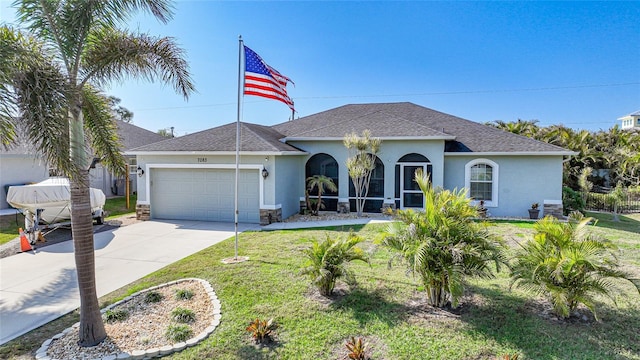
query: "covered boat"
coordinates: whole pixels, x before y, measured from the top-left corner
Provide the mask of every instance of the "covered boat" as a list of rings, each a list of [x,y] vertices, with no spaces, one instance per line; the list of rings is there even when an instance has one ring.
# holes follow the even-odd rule
[[[68,178],[51,178],[35,184],[9,187],[7,195],[7,202],[13,207],[21,210],[25,216],[25,226],[28,230],[39,223],[51,224],[68,221],[71,217],[70,206],[70,190]],[[94,218],[98,219],[98,223],[102,223],[103,219],[103,209],[106,199],[106,197],[101,189],[90,188],[91,210]],[[43,209],[39,213],[37,209]]]

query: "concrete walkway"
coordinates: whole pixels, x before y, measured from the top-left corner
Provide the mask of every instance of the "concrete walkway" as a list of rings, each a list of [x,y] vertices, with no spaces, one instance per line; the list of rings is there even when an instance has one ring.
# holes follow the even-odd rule
[[[98,298],[105,295],[172,263],[228,238],[234,236],[234,224],[191,221],[147,221],[95,234],[96,277]],[[0,259],[0,345],[78,308],[80,303],[79,298],[72,240],[38,249],[34,252],[24,253]],[[240,224],[240,230],[260,230],[258,225]]]
[[[334,227],[354,225],[359,225],[390,222],[391,220],[383,218],[359,218],[355,219],[336,220],[314,221],[273,223],[262,227],[262,230],[281,230],[300,229],[307,228],[330,227]]]

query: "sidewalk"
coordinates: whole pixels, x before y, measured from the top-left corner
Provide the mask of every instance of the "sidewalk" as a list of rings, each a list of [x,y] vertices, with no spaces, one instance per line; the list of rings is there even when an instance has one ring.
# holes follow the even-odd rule
[[[95,234],[96,277],[98,298],[105,295],[172,263],[226,239],[234,236],[234,224],[191,221],[147,221]],[[79,299],[72,240],[44,247],[35,251],[11,256],[0,260],[0,345],[78,308],[80,303]],[[241,224],[239,231],[259,230],[259,225]]]
[[[309,221],[293,222],[287,222],[273,223],[262,227],[262,230],[279,230],[302,229],[307,228],[330,227],[371,224],[376,223],[383,223],[390,222],[391,220],[380,218],[358,218],[354,219],[334,220]]]

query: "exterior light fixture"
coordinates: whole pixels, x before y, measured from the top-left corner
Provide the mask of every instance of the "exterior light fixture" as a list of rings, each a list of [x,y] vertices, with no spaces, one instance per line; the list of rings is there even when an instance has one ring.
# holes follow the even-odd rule
[[[97,164],[101,162],[101,159],[96,157],[95,156],[92,160],[91,165],[90,163],[89,169],[95,169]]]
[[[268,177],[269,173],[266,168],[263,168],[261,174],[262,172],[262,176],[265,180]]]
[[[143,176],[145,172],[144,169],[142,169],[139,165],[137,168],[137,173],[139,177],[142,177]]]

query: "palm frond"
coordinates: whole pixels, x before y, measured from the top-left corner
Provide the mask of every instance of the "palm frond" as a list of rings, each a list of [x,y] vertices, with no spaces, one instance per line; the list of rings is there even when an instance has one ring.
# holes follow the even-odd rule
[[[117,126],[110,110],[108,100],[106,96],[90,86],[83,87],[83,107],[85,128],[92,148],[94,152],[94,156],[98,157],[101,161],[111,172],[117,176],[124,175],[127,163],[122,155],[122,147],[121,142],[118,136]]]
[[[546,294],[552,304],[556,313],[562,317],[568,317],[575,308],[581,303],[588,307],[596,316],[594,295],[604,295],[613,300],[614,281],[625,280],[633,282],[628,275],[617,268],[616,248],[611,242],[593,235],[588,226],[592,219],[578,216],[565,223],[546,217],[535,224],[536,233],[533,239],[521,246],[512,267],[511,284],[529,291]]]
[[[83,59],[84,65],[84,77],[101,85],[111,81],[122,81],[130,77],[140,77],[152,81],[158,79],[165,83],[169,84],[186,99],[195,91],[186,60],[184,50],[180,48],[172,38],[166,37],[155,37],[145,34],[135,34],[108,28],[104,28],[91,33]]]

